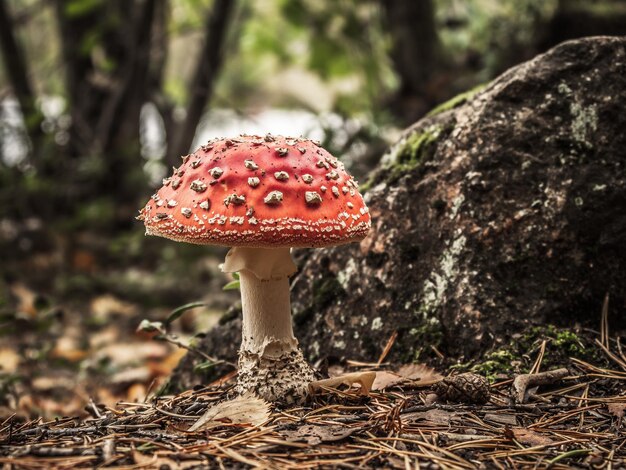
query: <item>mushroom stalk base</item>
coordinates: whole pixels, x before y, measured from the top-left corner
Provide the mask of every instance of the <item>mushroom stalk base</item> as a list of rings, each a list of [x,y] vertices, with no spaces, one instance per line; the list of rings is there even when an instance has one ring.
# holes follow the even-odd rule
[[[269,401],[301,402],[307,393],[309,383],[315,379],[314,372],[304,358],[297,341],[293,334],[289,285],[289,275],[296,271],[288,248],[278,249],[244,248],[237,247],[229,250],[223,270],[227,272],[239,271],[243,313],[242,334],[242,343],[239,355],[239,367],[237,389],[239,393],[250,391]],[[260,269],[259,259],[266,261]]]

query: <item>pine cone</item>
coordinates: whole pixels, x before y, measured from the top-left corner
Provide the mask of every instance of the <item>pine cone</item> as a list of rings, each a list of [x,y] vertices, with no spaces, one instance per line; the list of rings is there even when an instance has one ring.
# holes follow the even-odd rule
[[[484,377],[471,373],[464,373],[457,375],[447,377],[433,386],[433,391],[441,401],[457,402],[473,404],[484,404],[490,399],[490,390],[488,382]]]

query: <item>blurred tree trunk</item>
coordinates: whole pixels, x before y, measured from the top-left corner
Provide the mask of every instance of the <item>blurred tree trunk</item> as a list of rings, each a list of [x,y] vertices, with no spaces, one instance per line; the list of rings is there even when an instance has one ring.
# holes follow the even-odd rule
[[[41,128],[42,116],[36,105],[36,97],[31,83],[24,53],[20,47],[14,35],[14,24],[5,1],[0,1],[0,45],[5,68],[11,87],[20,106],[23,115],[27,134],[34,146],[38,146],[43,137],[43,133]]]
[[[555,12],[548,25],[538,50],[544,51],[566,40],[588,36],[607,35],[621,36],[626,34],[626,0],[603,0],[592,2],[585,0],[559,0]]]
[[[207,19],[204,44],[190,85],[190,94],[185,118],[175,130],[175,134],[168,138],[169,146],[167,154],[169,163],[176,166],[179,162],[179,156],[187,154],[192,143],[198,125],[206,107],[212,97],[213,86],[223,62],[224,46],[229,25],[235,5],[235,0],[216,0],[212,12]]]
[[[96,3],[86,11],[77,13],[68,8],[68,3],[61,0],[56,0],[56,10],[65,65],[67,95],[72,123],[67,151],[68,156],[72,159],[105,156],[92,173],[88,173],[83,181],[90,192],[101,194],[113,194],[117,200],[132,202],[142,186],[136,183],[142,172],[139,156],[139,120],[142,105],[150,99],[151,89],[147,84],[150,67],[152,34],[157,4],[164,0],[118,0]]]
[[[431,82],[440,64],[439,55],[439,41],[436,27],[434,6],[432,0],[407,1],[403,0],[381,0],[387,27],[393,41],[391,55],[395,69],[399,76],[401,83],[400,88],[392,104],[397,115],[407,123],[415,121],[433,107],[438,101],[437,97],[433,97],[431,91],[432,86]]]
[[[165,97],[163,90],[168,44],[168,25],[170,5],[168,0],[99,0],[79,1],[53,0],[49,2],[57,19],[68,114],[71,118],[67,143],[40,151],[40,142],[44,135],[40,126],[42,117],[35,104],[37,97],[29,80],[28,63],[16,38],[17,23],[11,18],[5,1],[0,0],[0,47],[12,88],[24,114],[31,141],[36,151],[33,160],[39,176],[53,182],[58,191],[49,195],[38,193],[32,197],[40,201],[36,213],[71,212],[86,201],[107,198],[114,203],[116,220],[130,223],[138,198],[142,196],[146,186],[140,149],[140,114],[144,104],[154,102],[162,114],[166,127],[169,148],[167,154],[173,162],[190,147],[203,112],[212,95],[213,87],[221,68],[226,37],[236,4],[236,0],[215,0],[207,15],[203,49],[199,56],[189,84],[190,94],[185,120],[177,124],[173,116],[174,106]]]

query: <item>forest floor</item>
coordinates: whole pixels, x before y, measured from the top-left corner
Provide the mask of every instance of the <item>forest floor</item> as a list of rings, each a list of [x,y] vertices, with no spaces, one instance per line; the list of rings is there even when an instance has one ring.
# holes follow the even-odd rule
[[[626,463],[626,434],[623,423],[626,400],[623,384],[626,377],[624,358],[617,350],[617,344],[599,343],[598,348],[615,360],[616,369],[601,368],[580,360],[571,361],[568,370],[539,372],[541,357],[537,357],[535,370],[526,375],[498,381],[490,386],[490,400],[483,404],[433,402],[428,387],[422,387],[419,380],[384,381],[368,390],[356,387],[343,390],[325,388],[313,396],[304,406],[274,407],[253,396],[232,397],[233,373],[212,384],[179,394],[108,406],[89,402],[87,418],[25,419],[17,415],[8,416],[0,424],[0,461],[16,469],[37,468],[278,468],[440,468],[461,469],[484,468],[623,468]],[[362,376],[372,365],[352,366]]]
[[[391,364],[384,361],[395,341],[393,336],[381,348],[381,355],[368,364],[346,358],[328,368],[331,378],[352,374],[352,388],[337,382],[321,389],[302,406],[271,405],[252,397],[234,398],[232,389],[236,376],[233,370],[209,385],[175,395],[159,395],[163,384],[186,350],[173,343],[193,346],[194,332],[209,329],[238,295],[220,290],[230,279],[219,272],[218,265],[224,254],[181,250],[169,255],[159,245],[153,250],[171,258],[164,266],[145,266],[130,257],[124,271],[115,259],[104,265],[94,246],[87,243],[67,250],[57,266],[72,266],[62,271],[40,267],[56,263],[39,257],[4,264],[8,272],[0,282],[0,403],[0,461],[7,468],[254,468],[453,468],[626,468],[626,436],[623,421],[626,404],[626,360],[619,338],[611,339],[604,309],[598,316],[601,331],[579,328],[564,330],[546,326],[522,333],[508,345],[462,365],[437,350],[421,364]],[[445,377],[469,371],[487,378],[490,382],[488,402],[477,404],[463,395],[434,398],[432,384]],[[167,326],[166,341],[136,330],[143,320],[166,323],[177,305],[196,299],[199,303]],[[129,238],[123,240],[125,257],[133,243]],[[373,383],[364,379],[377,372]],[[182,271],[190,281],[180,282]],[[111,247],[103,248],[110,257]]]

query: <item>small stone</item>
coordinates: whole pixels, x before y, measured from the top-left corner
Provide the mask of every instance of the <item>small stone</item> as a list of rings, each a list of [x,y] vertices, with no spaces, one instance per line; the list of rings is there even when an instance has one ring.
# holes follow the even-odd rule
[[[197,192],[203,192],[207,189],[207,185],[203,182],[200,180],[195,180],[191,182],[190,189]]]
[[[181,208],[181,212],[186,218],[190,218],[192,214],[192,210],[189,208],[184,207],[186,208]]]
[[[274,173],[275,178],[280,181],[286,181],[289,179],[289,175],[287,172],[283,171],[279,171]]]
[[[252,160],[245,160],[244,163],[244,165],[247,169],[252,170],[256,170],[259,168],[257,164]]]
[[[257,177],[249,177],[247,181],[249,185],[249,186],[253,187],[253,188],[258,186],[260,183],[260,179]]]
[[[215,167],[211,169],[210,168],[209,172],[212,177],[216,179],[217,179],[225,172],[219,167]]]
[[[303,176],[302,174],[302,179],[306,184],[310,184],[312,183],[314,179],[312,175],[308,174],[304,174]]]
[[[318,192],[312,191],[308,191],[306,192],[305,193],[305,200],[307,204],[312,205],[317,205],[322,203],[322,199]]]
[[[273,205],[280,204],[283,200],[283,193],[279,191],[270,191],[272,192],[268,193],[264,199],[264,202],[269,205]]]
[[[210,201],[208,200],[203,200],[199,205],[200,208],[204,210],[209,210],[211,205]]]
[[[339,191],[337,187],[336,186],[332,186],[331,190],[332,194],[336,197],[339,197]]]
[[[275,150],[279,156],[283,157],[287,155],[288,153],[288,149],[286,148],[280,147],[276,147]]]

